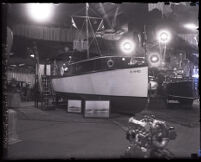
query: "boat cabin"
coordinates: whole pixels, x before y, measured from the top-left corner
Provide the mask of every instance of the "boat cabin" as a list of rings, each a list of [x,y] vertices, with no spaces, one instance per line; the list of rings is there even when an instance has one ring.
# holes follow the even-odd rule
[[[137,67],[147,66],[147,64],[144,57],[139,57],[131,58],[133,57],[115,56],[105,56],[101,57],[97,57],[89,59],[79,61],[77,62],[67,64],[69,65],[64,65],[63,67],[63,71],[61,75],[61,76],[65,77],[63,76],[81,75],[82,74],[98,72],[103,71],[118,69],[130,68]]]

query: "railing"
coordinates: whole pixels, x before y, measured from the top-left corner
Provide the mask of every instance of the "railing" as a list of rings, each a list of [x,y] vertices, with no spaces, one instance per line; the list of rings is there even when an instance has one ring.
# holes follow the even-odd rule
[[[63,73],[65,74],[58,76],[53,76],[53,78],[64,77],[72,76],[76,75],[80,75],[92,73],[101,72],[111,70],[124,69],[128,68],[141,67],[148,66],[146,62],[144,57],[134,57],[134,58],[126,56],[103,56],[101,57],[97,57],[80,61],[68,64],[67,66],[68,70]]]

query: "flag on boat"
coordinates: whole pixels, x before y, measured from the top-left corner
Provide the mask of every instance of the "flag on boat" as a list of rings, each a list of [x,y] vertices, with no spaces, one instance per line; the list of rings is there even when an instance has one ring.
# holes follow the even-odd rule
[[[96,32],[104,29],[103,20],[102,18],[94,17],[78,16],[73,16],[71,22],[72,20],[72,26],[73,26],[77,29],[81,31],[86,31],[86,20],[88,20],[88,24],[89,32],[94,33],[92,32],[96,33]]]

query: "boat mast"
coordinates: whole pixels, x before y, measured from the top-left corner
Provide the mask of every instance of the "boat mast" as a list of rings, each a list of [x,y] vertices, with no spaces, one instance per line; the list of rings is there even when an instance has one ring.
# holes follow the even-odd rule
[[[145,55],[145,59],[147,59],[147,37],[146,26],[144,24],[144,32],[143,30],[144,38],[144,45]]]
[[[88,27],[88,11],[89,5],[90,4],[86,3],[86,33],[87,47],[87,58],[89,58],[89,47],[88,34],[89,36]]]

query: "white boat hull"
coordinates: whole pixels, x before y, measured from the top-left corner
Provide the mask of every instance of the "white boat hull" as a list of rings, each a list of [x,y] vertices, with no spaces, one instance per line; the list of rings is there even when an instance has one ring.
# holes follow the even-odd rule
[[[134,67],[136,68],[118,69],[92,73],[65,77],[55,78],[52,79],[52,85],[55,92],[64,93],[76,94],[97,95],[109,96],[140,97],[147,97],[148,93],[148,67]]]

